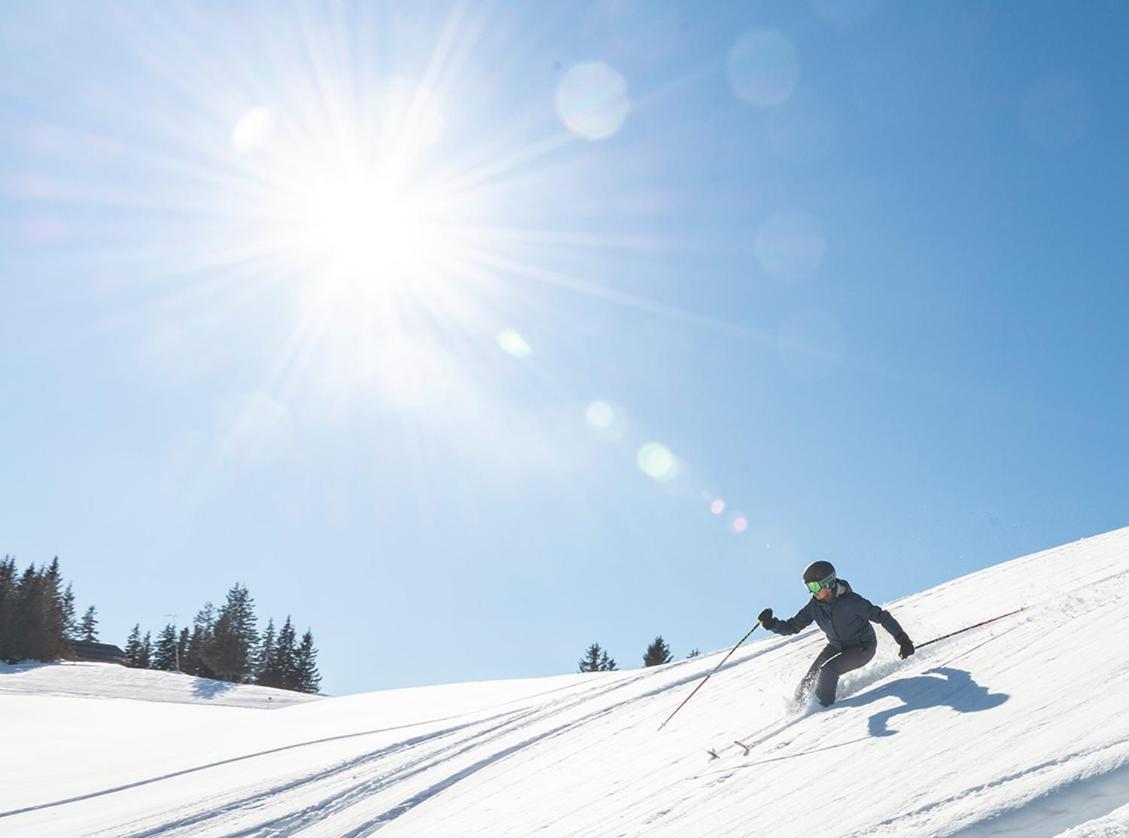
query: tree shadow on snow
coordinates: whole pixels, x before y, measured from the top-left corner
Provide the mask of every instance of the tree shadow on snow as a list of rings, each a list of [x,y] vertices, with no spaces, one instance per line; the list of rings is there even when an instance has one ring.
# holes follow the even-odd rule
[[[898,732],[889,729],[888,722],[897,716],[932,707],[948,707],[960,713],[980,712],[1000,706],[1011,697],[1006,693],[990,693],[990,689],[975,682],[967,671],[946,667],[939,667],[925,671],[923,675],[895,680],[872,691],[835,703],[833,707],[861,707],[888,697],[897,697],[903,705],[880,711],[869,718],[868,727],[871,736],[890,736]]]
[[[16,663],[8,663],[0,660],[0,676],[7,675],[16,675],[25,673],[36,669],[45,668],[51,665],[47,663],[35,661],[23,661]]]
[[[204,678],[196,678],[192,688],[193,695],[198,698],[207,699],[213,699],[224,695],[232,691],[239,685],[235,683]]]

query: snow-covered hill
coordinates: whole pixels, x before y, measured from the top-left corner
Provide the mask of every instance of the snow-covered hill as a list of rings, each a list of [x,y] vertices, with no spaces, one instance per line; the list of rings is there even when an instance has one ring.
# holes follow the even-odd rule
[[[247,707],[257,709],[274,709],[319,700],[319,696],[250,685],[236,685],[227,682],[162,671],[129,669],[113,664],[69,662],[58,664],[25,663],[12,666],[0,663],[0,694],[134,699],[151,702],[197,703],[213,706]]]
[[[835,707],[788,719],[783,700],[823,643],[813,630],[792,638],[765,637],[741,649],[661,733],[658,725],[728,650],[651,669],[391,691],[308,702],[266,713],[199,695],[183,703],[99,697],[84,667],[47,667],[42,692],[5,685],[33,673],[0,671],[0,835],[278,835],[545,836],[949,835],[1129,835],[1129,567],[1129,528],[1002,564],[888,605],[918,643],[1024,605],[1024,612],[929,646],[903,663],[881,629],[879,654],[870,666],[845,678]],[[731,742],[737,737],[755,743],[747,755]],[[846,574],[865,595],[866,578]]]

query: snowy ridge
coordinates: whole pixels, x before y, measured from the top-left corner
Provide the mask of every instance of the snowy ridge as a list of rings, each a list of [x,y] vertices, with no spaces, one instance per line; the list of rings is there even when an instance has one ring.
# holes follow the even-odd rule
[[[9,683],[19,672],[0,671],[0,835],[194,835],[583,836],[748,836],[766,833],[844,835],[1129,835],[1129,652],[1122,640],[1129,631],[1129,528],[1004,563],[888,605],[918,643],[1024,605],[1024,612],[935,644],[903,662],[881,629],[879,653],[870,666],[843,679],[839,703],[826,710],[788,717],[783,702],[823,641],[812,629],[794,638],[763,637],[741,648],[660,734],[658,725],[728,650],[651,669],[391,691],[307,702],[266,714],[200,700],[186,703],[84,697],[79,667],[54,667],[70,696],[49,696]],[[754,745],[745,756],[733,739]]]
[[[227,706],[260,709],[273,709],[319,700],[320,696],[252,685],[239,685],[217,680],[193,677],[178,673],[150,670],[128,669],[115,664],[75,662],[56,664],[25,663],[16,665],[0,664],[0,693],[77,697],[133,699],[152,702],[205,703],[214,706]]]

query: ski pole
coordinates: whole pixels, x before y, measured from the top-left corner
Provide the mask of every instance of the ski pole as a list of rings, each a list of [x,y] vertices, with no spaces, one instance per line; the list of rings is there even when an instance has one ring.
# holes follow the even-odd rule
[[[674,716],[696,693],[745,641],[755,630],[760,624],[758,621],[741,639],[719,663],[695,688],[679,705],[667,718],[660,726],[658,730],[661,730]]]
[[[1024,610],[1024,608],[1020,608],[1013,611],[949,633],[920,644],[915,647],[918,650],[933,643],[940,641],[964,632],[973,629],[1018,613]]]

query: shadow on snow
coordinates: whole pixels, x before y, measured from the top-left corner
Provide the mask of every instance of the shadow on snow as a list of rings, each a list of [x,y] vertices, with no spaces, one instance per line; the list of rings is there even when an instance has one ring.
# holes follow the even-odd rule
[[[977,683],[967,671],[948,667],[937,667],[917,676],[894,680],[876,689],[836,703],[834,708],[861,707],[889,697],[897,697],[903,704],[878,712],[869,718],[868,727],[871,736],[890,736],[898,732],[889,729],[888,723],[894,717],[934,707],[948,707],[959,713],[979,712],[995,708],[1006,702],[1010,696],[1004,693],[992,693],[988,688]]]
[[[947,707],[959,713],[981,712],[999,707],[1011,697],[1006,693],[991,693],[989,688],[977,683],[967,671],[948,667],[935,667],[918,676],[897,679],[877,688],[837,702],[822,713],[843,708],[864,707],[893,696],[901,700],[901,705],[877,712],[868,719],[869,737],[885,737],[897,734],[887,726],[892,718],[935,707]],[[751,767],[840,748],[866,741],[867,737],[863,737],[794,753],[769,757],[744,764],[743,768]],[[755,743],[759,745],[778,736],[783,730],[779,728]],[[790,727],[810,716],[803,715],[782,727]]]
[[[241,685],[236,683],[199,677],[195,679],[192,688],[192,693],[196,698],[205,699],[214,699],[225,695]]]

